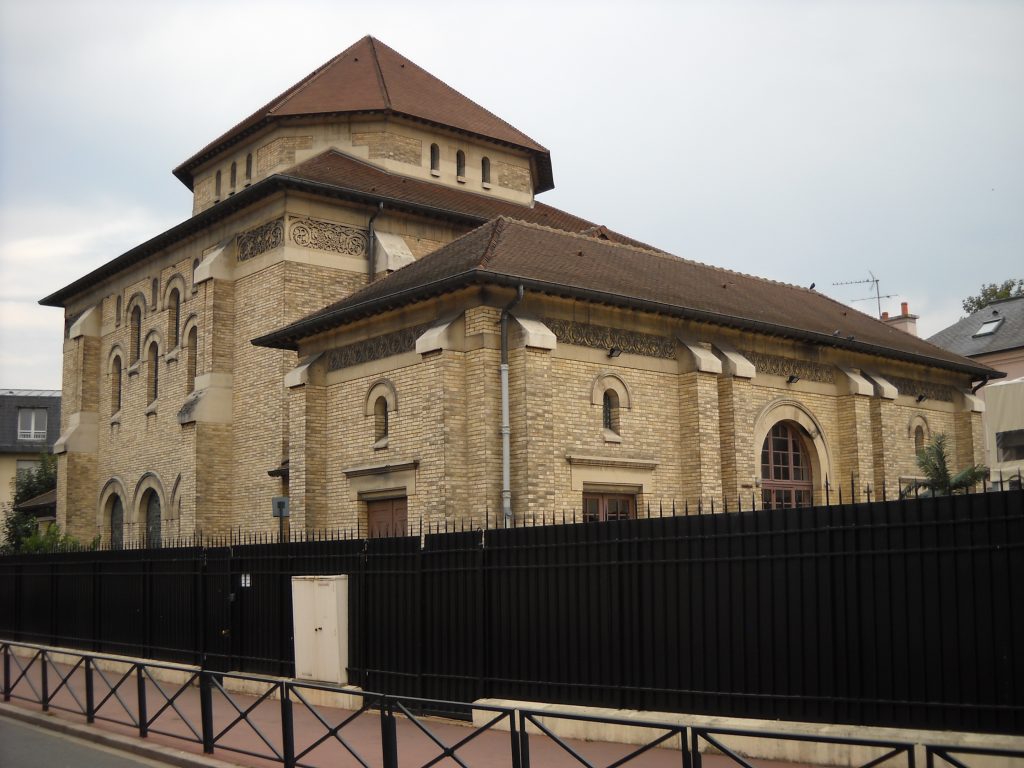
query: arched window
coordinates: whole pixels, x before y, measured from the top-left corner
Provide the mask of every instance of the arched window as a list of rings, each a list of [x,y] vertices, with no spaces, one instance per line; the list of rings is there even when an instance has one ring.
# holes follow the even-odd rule
[[[620,429],[620,424],[619,420],[620,412],[620,403],[618,395],[614,390],[609,389],[604,392],[602,405],[603,421],[603,428],[619,435]]]
[[[915,454],[921,452],[925,447],[925,438],[924,429],[920,424],[914,428],[914,436]]]
[[[123,545],[124,515],[124,509],[120,496],[115,494],[109,499],[108,506],[110,544],[111,549],[121,549]]]
[[[252,153],[248,153],[246,159],[245,177],[246,181],[250,181],[252,177]]]
[[[152,311],[156,311],[157,307],[157,300],[159,288],[159,278],[153,278],[151,282],[151,302]]]
[[[180,342],[180,321],[181,299],[179,290],[175,287],[171,292],[168,299],[168,342],[171,349],[176,348]]]
[[[215,175],[215,197],[219,199],[221,195],[221,172],[222,171],[218,170]]]
[[[142,510],[145,516],[145,543],[147,547],[159,547],[161,542],[161,506],[159,497],[153,489],[148,489],[145,494],[142,501]]]
[[[765,509],[811,506],[812,501],[812,475],[810,462],[804,440],[797,425],[783,421],[773,426],[763,443],[761,453],[762,500]]]
[[[131,364],[137,363],[141,355],[141,333],[142,311],[140,306],[136,304],[131,311],[130,328],[130,360]]]
[[[380,441],[388,437],[389,429],[388,402],[384,396],[379,396],[374,403],[374,417],[375,441]]]
[[[111,414],[113,415],[120,411],[122,406],[122,364],[120,355],[115,355],[111,363],[110,377],[111,407]]]
[[[195,380],[197,372],[197,329],[194,325],[189,331],[187,339],[186,366],[186,394],[192,393],[195,388]]]
[[[481,178],[483,183],[489,184],[491,180],[491,172],[490,161],[488,157],[483,157],[481,161]]]
[[[439,174],[440,160],[440,154],[439,147],[436,143],[431,145],[430,150],[430,169],[434,174]]]
[[[116,299],[115,308],[115,325],[120,325],[121,320],[122,308],[122,298],[119,294]]]
[[[232,190],[236,187],[237,174],[237,163],[233,161],[230,167],[230,186]]]
[[[462,150],[458,150],[456,157],[457,172],[457,176],[459,179],[464,180],[465,174],[465,154]]]
[[[157,342],[153,341],[149,346],[148,351],[148,376],[147,380],[148,386],[148,402],[153,403],[158,398],[158,379],[159,369],[158,365],[159,355]]]

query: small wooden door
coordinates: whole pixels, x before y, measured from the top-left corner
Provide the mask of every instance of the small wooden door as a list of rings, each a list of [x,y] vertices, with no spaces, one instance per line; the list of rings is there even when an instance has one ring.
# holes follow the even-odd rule
[[[370,538],[407,536],[407,500],[404,496],[399,498],[367,501],[367,510],[369,534]]]

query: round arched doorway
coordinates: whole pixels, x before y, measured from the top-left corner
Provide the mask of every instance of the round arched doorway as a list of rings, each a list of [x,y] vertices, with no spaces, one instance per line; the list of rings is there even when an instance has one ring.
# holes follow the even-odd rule
[[[780,421],[773,426],[765,438],[761,452],[761,483],[763,507],[767,509],[811,506],[813,497],[813,482],[810,457],[800,427],[792,422]]]

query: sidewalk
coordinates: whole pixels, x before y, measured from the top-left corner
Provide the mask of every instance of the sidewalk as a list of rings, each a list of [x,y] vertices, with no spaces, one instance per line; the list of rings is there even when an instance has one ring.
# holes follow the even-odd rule
[[[50,714],[41,712],[39,704],[17,699],[35,696],[24,678],[12,690],[12,702],[0,705],[0,715],[42,724],[178,766],[207,768],[225,763],[259,768],[281,765],[282,741],[280,700],[269,698],[259,703],[257,696],[213,690],[214,731],[219,735],[213,756],[202,754],[200,696],[198,687],[146,680],[148,716],[153,719],[146,739],[130,724],[136,719],[137,681],[133,675],[118,688],[118,695],[109,693],[122,676],[109,672],[94,674],[96,721],[88,725],[83,714],[85,695],[84,670],[78,669],[69,679],[70,685],[61,685],[59,675],[67,675],[67,666],[51,665],[48,690],[61,689],[52,697]],[[383,766],[380,715],[375,711],[356,712],[324,706],[309,708],[297,700],[292,705],[296,764],[307,766]],[[469,768],[511,768],[510,733],[496,730],[477,731],[468,723],[441,719],[396,717],[398,762],[402,767],[432,765],[455,768],[459,763],[443,754],[443,748],[433,741],[424,729],[449,748],[469,739],[455,754]],[[533,734],[529,744],[531,766],[580,766],[580,762],[547,735]],[[606,766],[636,750],[636,746],[566,739],[566,743],[592,765]],[[632,768],[678,768],[684,763],[679,749],[655,748],[627,763]],[[703,761],[706,768],[736,764],[719,755],[707,755]],[[39,692],[42,678],[35,666],[28,676]],[[788,764],[759,760],[755,763],[766,768]],[[345,745],[329,731],[336,728]],[[21,673],[12,668],[13,678]]]

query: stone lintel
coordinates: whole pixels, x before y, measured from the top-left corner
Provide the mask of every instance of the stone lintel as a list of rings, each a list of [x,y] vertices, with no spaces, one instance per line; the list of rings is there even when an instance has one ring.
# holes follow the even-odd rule
[[[417,458],[409,461],[360,466],[342,470],[349,481],[351,500],[374,498],[381,498],[391,495],[399,494],[408,497],[416,494],[416,472],[420,462]]]

